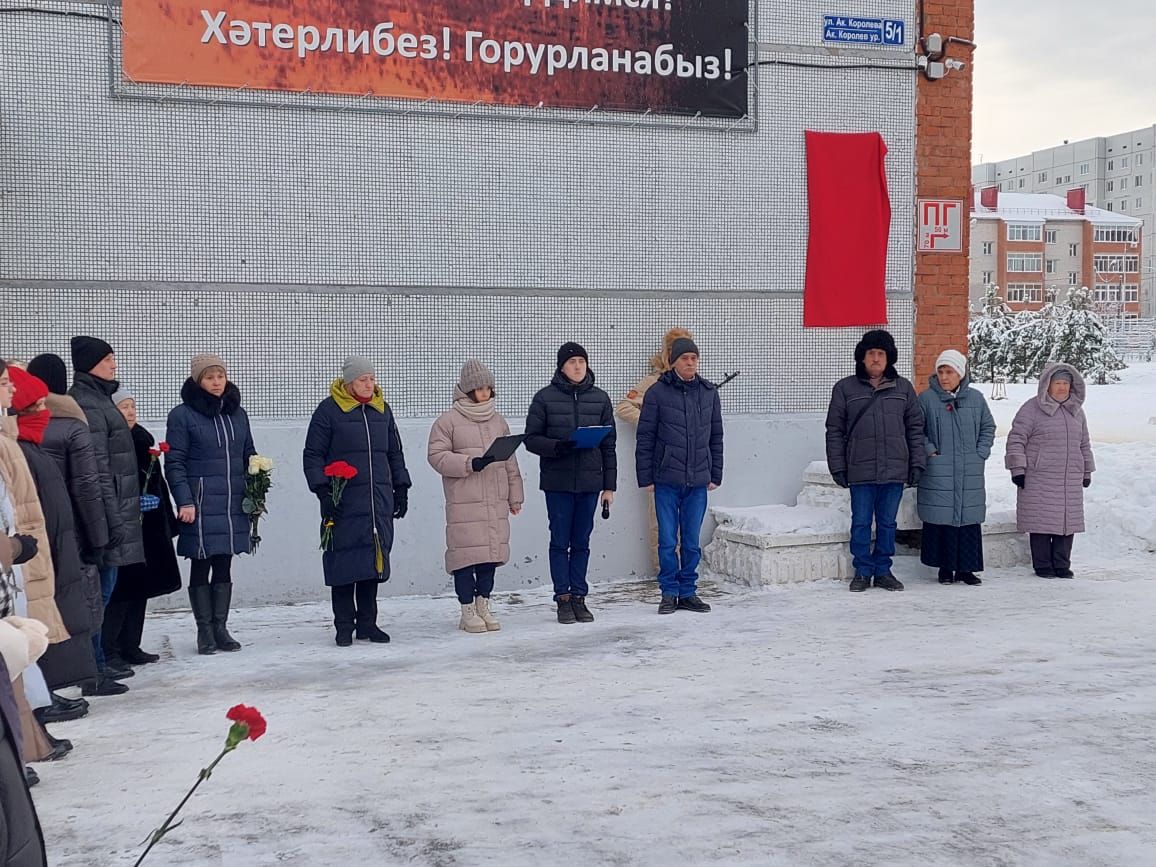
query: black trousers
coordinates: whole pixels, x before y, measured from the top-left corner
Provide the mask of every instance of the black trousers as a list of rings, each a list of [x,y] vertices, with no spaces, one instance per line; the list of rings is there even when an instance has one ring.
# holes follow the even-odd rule
[[[377,616],[377,592],[379,583],[375,578],[350,584],[331,587],[331,595],[334,623],[337,628],[351,628],[355,625],[363,627],[376,624]]]
[[[212,583],[231,583],[231,565],[232,555],[215,555],[207,559],[191,559],[189,587],[196,586],[209,583],[210,570],[212,574]]]
[[[1063,536],[1032,533],[1029,538],[1034,570],[1070,570],[1072,548],[1074,539],[1074,535]]]

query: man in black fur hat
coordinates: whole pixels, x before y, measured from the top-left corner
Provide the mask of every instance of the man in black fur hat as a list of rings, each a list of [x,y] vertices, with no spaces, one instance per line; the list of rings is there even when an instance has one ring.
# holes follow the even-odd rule
[[[849,590],[860,593],[873,586],[893,591],[903,590],[903,585],[891,573],[897,526],[896,518],[905,485],[917,486],[927,461],[924,445],[924,416],[911,382],[895,370],[898,354],[892,334],[883,329],[868,331],[855,348],[856,373],[835,383],[826,420],[826,450],[829,469],[836,484],[850,489],[852,516],[850,545],[855,571]],[[872,548],[872,523],[875,527],[875,540]]]

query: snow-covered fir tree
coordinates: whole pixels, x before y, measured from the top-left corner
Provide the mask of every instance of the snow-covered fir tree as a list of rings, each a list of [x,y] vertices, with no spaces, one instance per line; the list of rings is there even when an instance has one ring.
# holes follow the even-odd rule
[[[969,349],[976,378],[990,381],[1000,375],[1014,382],[1038,378],[1047,362],[1064,361],[1079,369],[1088,381],[1100,384],[1119,380],[1115,373],[1126,366],[1112,347],[1103,320],[1094,312],[1091,293],[1086,287],[1069,289],[1066,299],[1059,301],[1054,290],[1049,291],[1047,300],[1040,310],[1010,313],[996,286],[988,286],[983,300],[982,312],[973,317],[969,325]]]

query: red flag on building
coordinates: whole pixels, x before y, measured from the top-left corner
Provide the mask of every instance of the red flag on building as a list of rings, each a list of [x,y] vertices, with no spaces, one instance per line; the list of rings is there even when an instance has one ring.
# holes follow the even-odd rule
[[[835,327],[883,324],[887,322],[885,279],[891,212],[885,167],[886,146],[880,133],[833,133],[806,131],[809,220],[809,229],[804,297],[804,327]]]

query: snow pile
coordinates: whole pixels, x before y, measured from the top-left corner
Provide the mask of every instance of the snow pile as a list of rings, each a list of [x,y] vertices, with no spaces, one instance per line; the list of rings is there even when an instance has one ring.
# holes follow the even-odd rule
[[[779,536],[848,533],[849,517],[835,510],[805,506],[789,506],[776,504],[751,507],[712,507],[712,513],[719,524],[731,529],[754,534]]]

